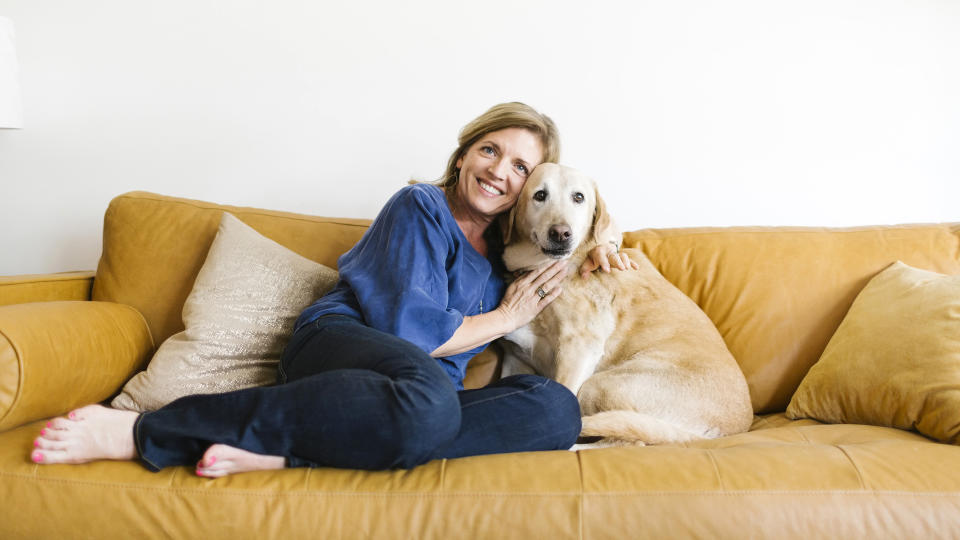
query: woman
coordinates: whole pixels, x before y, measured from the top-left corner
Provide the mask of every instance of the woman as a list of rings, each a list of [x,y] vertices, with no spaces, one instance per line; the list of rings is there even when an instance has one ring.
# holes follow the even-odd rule
[[[409,468],[433,459],[516,451],[564,449],[573,444],[581,428],[577,398],[556,382],[534,375],[509,376],[482,389],[463,391],[462,381],[468,360],[489,342],[527,323],[561,293],[560,284],[568,271],[563,261],[504,285],[498,218],[513,206],[528,175],[538,163],[558,160],[559,139],[551,119],[518,102],[496,105],[464,128],[440,186],[417,183],[393,195],[358,244],[339,259],[340,281],[334,289],[303,312],[279,365],[279,385],[182,398],[156,411],[142,414],[90,405],[51,421],[36,440],[32,459],[39,463],[82,463],[99,459],[140,459],[149,470],[195,463],[198,476],[217,477],[238,472],[306,466],[326,466],[365,469]],[[606,244],[593,251],[581,271],[609,270],[608,255],[616,249]],[[614,265],[622,269],[630,263],[613,253]]]

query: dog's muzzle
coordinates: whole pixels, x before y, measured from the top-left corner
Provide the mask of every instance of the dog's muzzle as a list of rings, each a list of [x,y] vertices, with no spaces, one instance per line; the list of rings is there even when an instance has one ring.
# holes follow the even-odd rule
[[[567,224],[553,224],[548,231],[548,245],[541,248],[544,253],[552,257],[557,258],[563,257],[569,255],[573,247],[572,229]]]

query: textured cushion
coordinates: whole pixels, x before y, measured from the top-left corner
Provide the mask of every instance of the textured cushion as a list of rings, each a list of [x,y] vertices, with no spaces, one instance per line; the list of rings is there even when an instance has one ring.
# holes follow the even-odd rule
[[[335,271],[305,258],[264,237],[229,213],[224,213],[216,237],[183,308],[183,318],[186,328],[163,343],[146,370],[130,380],[112,404],[116,408],[141,411],[154,410],[184,395],[218,393],[273,383],[276,379],[276,365],[292,330],[295,319],[306,306],[333,286],[338,278]]]
[[[943,442],[960,443],[960,276],[950,276],[913,268],[898,261],[873,278],[859,295],[818,361],[803,380],[786,411],[790,418],[808,417],[831,423],[859,423],[913,429]]]
[[[339,256],[355,244],[366,230],[370,220],[320,217],[261,209],[219,205],[207,202],[165,196],[143,192],[131,192],[119,196],[111,201],[104,218],[103,247],[91,294],[93,300],[119,303],[135,307],[144,317],[157,344],[184,329],[182,309],[215,236],[223,211],[233,214],[262,234],[310,260],[335,268]]]

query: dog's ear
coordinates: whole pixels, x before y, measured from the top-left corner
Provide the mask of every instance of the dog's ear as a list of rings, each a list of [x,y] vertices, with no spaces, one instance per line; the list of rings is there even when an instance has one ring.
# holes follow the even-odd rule
[[[606,209],[606,206],[603,200],[599,195],[596,185],[594,185],[595,199],[596,200],[592,226],[593,240],[599,244],[604,241],[609,235],[609,230],[613,224],[609,214]]]

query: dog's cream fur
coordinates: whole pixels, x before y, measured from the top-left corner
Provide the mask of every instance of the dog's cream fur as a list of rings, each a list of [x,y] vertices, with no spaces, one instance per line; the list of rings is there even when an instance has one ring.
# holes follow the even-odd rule
[[[584,417],[581,435],[604,437],[600,444],[656,444],[717,437],[748,430],[754,417],[745,378],[713,324],[694,302],[666,280],[639,250],[627,250],[630,257],[641,269],[598,273],[582,278],[574,271],[564,281],[562,294],[528,325],[506,336],[504,375],[532,371],[553,378],[577,394]],[[510,271],[532,270],[559,258],[569,258],[572,269],[578,268],[590,250],[601,240],[595,236],[609,227],[609,218],[592,180],[575,170],[554,164],[540,164],[527,181],[506,227],[504,261]],[[567,242],[563,242],[557,230],[569,231]]]

